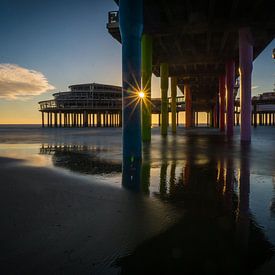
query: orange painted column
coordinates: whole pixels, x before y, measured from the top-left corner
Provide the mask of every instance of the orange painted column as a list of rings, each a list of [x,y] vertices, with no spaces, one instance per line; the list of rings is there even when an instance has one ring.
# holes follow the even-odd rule
[[[219,104],[219,113],[220,124],[219,122],[220,127],[220,131],[224,132],[225,130],[225,77],[223,74],[219,79],[219,93],[220,97]]]
[[[185,104],[185,118],[186,128],[188,128],[192,127],[192,98],[191,93],[190,86],[191,85],[187,84],[185,85],[184,86]]]

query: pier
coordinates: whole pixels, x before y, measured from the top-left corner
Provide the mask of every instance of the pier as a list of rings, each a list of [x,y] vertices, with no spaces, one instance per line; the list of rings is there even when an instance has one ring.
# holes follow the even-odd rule
[[[123,133],[124,149],[123,153],[124,157],[140,158],[141,132],[149,133],[142,136],[143,141],[150,141],[150,124],[146,123],[150,114],[142,112],[140,117],[140,108],[145,105],[140,103],[129,105],[130,99],[134,96],[138,96],[137,91],[142,89],[145,93],[145,97],[149,102],[151,98],[151,90],[150,81],[152,72],[160,78],[161,88],[161,132],[163,136],[167,135],[168,122],[167,93],[170,78],[172,92],[177,85],[183,91],[185,98],[185,104],[186,128],[194,126],[194,105],[198,102],[202,109],[211,114],[213,126],[218,127],[230,138],[233,134],[234,128],[234,108],[235,97],[234,88],[237,78],[240,78],[240,94],[238,122],[241,128],[240,134],[242,142],[250,142],[251,134],[252,114],[256,117],[262,118],[262,112],[254,109],[252,113],[251,96],[251,78],[254,60],[274,38],[275,28],[275,22],[272,5],[272,1],[252,1],[248,3],[241,1],[181,1],[175,0],[165,1],[134,0],[136,1],[116,0],[120,11],[110,11],[108,19],[107,28],[110,34],[122,44],[123,82],[123,100],[122,104],[123,122]],[[135,142],[130,144],[128,135],[131,131],[131,136],[135,136]],[[176,133],[175,118],[172,122],[172,132]],[[171,101],[175,102],[175,93]],[[136,114],[129,117],[131,111]]]
[[[39,102],[41,115],[41,123],[42,127],[52,127],[56,128],[63,127],[122,127],[122,98],[121,87],[94,83],[82,84],[69,86],[71,91],[55,93],[52,99]],[[252,118],[251,123],[254,127],[261,126],[271,126],[275,125],[275,93],[266,93],[252,98],[251,115]],[[180,123],[179,120],[179,113],[186,113],[186,100],[183,94],[182,96],[177,96],[173,104],[173,96],[168,97],[167,113],[170,118],[167,123],[174,127],[171,131],[175,132]],[[189,122],[189,127],[195,127],[199,126],[199,112],[206,112],[206,126],[217,128],[219,127],[219,122],[216,116],[209,109],[199,102],[193,101],[192,108],[192,114],[193,120]],[[152,123],[151,113],[158,115],[158,125],[161,126],[162,102],[162,98],[151,98],[150,123],[150,128]],[[234,101],[234,110],[233,125],[240,126],[240,100],[236,97]],[[238,84],[234,86],[234,98],[236,96],[239,88]],[[185,126],[188,127],[186,120]],[[173,118],[172,114],[176,116]]]
[[[48,126],[49,127],[120,127],[122,122],[121,121],[121,87],[92,83],[89,84],[69,85],[70,91],[66,92],[61,92],[53,94],[54,99],[39,102],[41,114],[42,114],[42,127]]]
[[[94,83],[74,85],[69,86],[70,91],[57,93],[53,94],[53,99],[42,101],[39,102],[40,110],[42,117],[41,121],[42,127],[105,127],[122,127],[122,119],[121,115],[122,111],[122,98],[121,87]],[[161,98],[156,98],[151,100],[151,113],[161,115]],[[175,103],[177,118],[177,122],[179,112],[185,112],[185,107],[184,96],[178,96]],[[171,112],[172,99],[168,98],[168,112]],[[160,116],[159,118],[159,125],[160,123]]]

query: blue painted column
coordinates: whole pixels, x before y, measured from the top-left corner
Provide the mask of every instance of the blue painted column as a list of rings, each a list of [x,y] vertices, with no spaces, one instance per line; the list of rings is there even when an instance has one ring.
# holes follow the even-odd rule
[[[141,40],[143,28],[143,0],[119,0],[119,19],[122,44],[122,62],[123,94],[122,110],[123,116],[123,161],[133,163],[138,160],[141,160],[142,155],[141,124],[141,103],[138,97],[138,91],[141,86]]]

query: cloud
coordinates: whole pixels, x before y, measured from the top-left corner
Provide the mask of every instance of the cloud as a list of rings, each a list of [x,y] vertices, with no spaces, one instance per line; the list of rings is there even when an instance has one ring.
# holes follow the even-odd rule
[[[0,99],[14,100],[21,99],[28,99],[34,96],[37,96],[48,91],[55,89],[55,87],[49,84],[45,76],[40,72],[21,67],[15,64],[0,64]]]
[[[252,86],[252,89],[256,89],[260,87],[258,86]]]

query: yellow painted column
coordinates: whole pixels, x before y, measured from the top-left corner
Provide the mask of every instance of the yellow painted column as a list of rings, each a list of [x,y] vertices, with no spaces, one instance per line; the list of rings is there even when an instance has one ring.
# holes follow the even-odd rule
[[[161,87],[161,134],[163,135],[167,135],[168,121],[168,64],[166,63],[161,63],[160,65],[160,69]]]
[[[176,120],[176,106],[177,88],[177,78],[175,77],[171,77],[171,105],[172,123],[172,133],[176,133],[176,129],[177,125]]]

